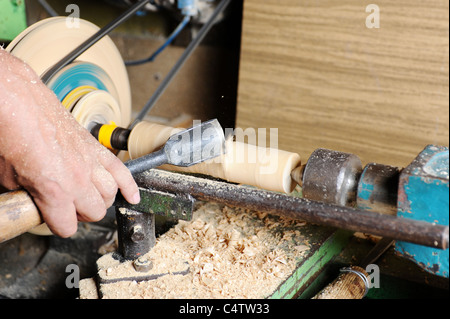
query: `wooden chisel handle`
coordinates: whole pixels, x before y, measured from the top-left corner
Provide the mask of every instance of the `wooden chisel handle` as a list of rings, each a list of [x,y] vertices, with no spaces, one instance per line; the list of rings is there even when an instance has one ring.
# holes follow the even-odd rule
[[[370,279],[368,274],[362,267],[353,266],[348,268],[338,276],[338,278],[316,295],[313,299],[362,299],[366,295],[368,288],[368,283],[370,283]],[[367,278],[365,281],[363,277]]]
[[[21,190],[18,190],[0,194],[0,243],[6,241],[22,234],[43,223],[43,220],[32,198],[26,191]]]

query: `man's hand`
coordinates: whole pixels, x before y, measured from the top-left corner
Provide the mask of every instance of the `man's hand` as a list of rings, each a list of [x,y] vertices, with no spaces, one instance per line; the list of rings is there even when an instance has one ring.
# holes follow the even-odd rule
[[[25,63],[0,48],[0,184],[9,189],[24,188],[29,192],[42,214],[44,220],[55,235],[68,238],[77,231],[77,221],[99,221],[104,217],[107,208],[111,206],[119,189],[128,202],[135,204],[139,202],[139,193],[138,188],[129,171],[117,157],[97,142],[91,134],[77,123],[73,117],[59,102],[53,92],[46,87],[32,69]]]

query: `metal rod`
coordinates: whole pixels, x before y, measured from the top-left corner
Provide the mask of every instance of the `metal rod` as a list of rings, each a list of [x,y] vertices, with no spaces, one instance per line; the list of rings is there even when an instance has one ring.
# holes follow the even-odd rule
[[[134,177],[139,186],[167,191],[176,194],[189,194],[197,200],[212,201],[231,206],[266,212],[295,219],[301,219],[312,223],[371,234],[426,246],[444,249],[448,248],[448,226],[438,225],[425,222],[376,213],[371,211],[357,210],[352,208],[337,206],[264,190],[196,177],[188,175],[153,169]]]
[[[394,243],[395,242],[393,239],[384,237],[380,239],[380,240],[371,250],[368,254],[368,255],[364,257],[364,259],[360,261],[359,266],[360,267],[364,269],[370,264],[372,264],[376,262]]]
[[[128,128],[131,129],[139,122],[145,117],[155,104],[175,76],[195,49],[200,43],[212,27],[218,16],[224,11],[231,1],[232,0],[222,0],[216,8],[213,13],[209,19],[202,27],[194,38],[190,43],[174,66],[172,68],[146,104],[139,113],[135,120]]]
[[[67,65],[71,63],[83,53],[122,23],[127,20],[146,5],[150,0],[141,0],[131,7],[125,12],[120,16],[101,29],[89,38],[68,54],[57,63],[45,72],[41,79],[46,85],[54,75]]]
[[[53,17],[58,16],[58,13],[48,4],[46,0],[38,0],[38,1],[40,4],[45,10],[49,15]]]

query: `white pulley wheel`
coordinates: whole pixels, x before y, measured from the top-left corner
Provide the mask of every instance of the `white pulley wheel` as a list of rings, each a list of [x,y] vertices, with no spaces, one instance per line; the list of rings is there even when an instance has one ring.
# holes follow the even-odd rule
[[[37,22],[28,28],[9,44],[6,50],[15,56],[23,60],[31,66],[37,74],[41,76],[52,66],[99,30],[97,26],[85,20],[80,19],[79,27],[70,28],[66,27],[66,17],[54,17]],[[129,125],[131,118],[131,94],[127,71],[119,51],[111,39],[106,36],[96,43],[76,59],[77,62],[93,66],[88,72],[99,77],[94,83],[100,86],[105,86],[108,91],[117,101],[121,111],[121,119],[116,119],[125,125]],[[48,86],[51,88],[60,79],[61,71],[51,79]],[[95,73],[104,73],[109,79],[105,82],[111,81],[113,86],[108,86],[108,83],[104,83],[103,74]],[[66,70],[75,67],[76,63],[66,66]],[[82,72],[79,77],[83,76]]]
[[[108,92],[100,90],[95,90],[85,95],[78,101],[73,109],[72,114],[80,124],[90,130],[95,123],[114,123],[120,126],[122,125],[120,118],[120,108],[116,101]]]

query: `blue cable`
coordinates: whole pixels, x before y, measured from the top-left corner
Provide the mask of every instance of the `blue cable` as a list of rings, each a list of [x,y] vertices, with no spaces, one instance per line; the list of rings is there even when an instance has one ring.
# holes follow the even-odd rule
[[[183,20],[182,21],[172,33],[168,38],[164,44],[159,48],[149,57],[145,59],[138,60],[132,61],[126,61],[125,64],[127,66],[133,66],[143,64],[149,62],[153,62],[156,57],[170,44],[173,42],[173,41],[186,26],[189,22],[190,20],[190,16],[185,16]]]

